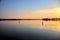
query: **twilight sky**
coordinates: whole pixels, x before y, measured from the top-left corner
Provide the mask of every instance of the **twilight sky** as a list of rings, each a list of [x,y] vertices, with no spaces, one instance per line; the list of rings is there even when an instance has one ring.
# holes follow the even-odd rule
[[[58,0],[2,0],[0,3],[1,7],[0,5],[0,18],[39,18],[50,17],[48,18],[56,17],[60,17],[60,12],[59,14],[60,9],[59,2]]]

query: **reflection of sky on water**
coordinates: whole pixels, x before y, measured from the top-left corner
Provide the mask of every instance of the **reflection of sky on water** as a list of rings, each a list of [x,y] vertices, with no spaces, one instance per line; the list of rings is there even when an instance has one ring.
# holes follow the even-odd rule
[[[34,20],[36,21],[19,21],[19,24],[27,25],[32,26],[37,28],[40,27],[38,28],[43,28],[46,29],[44,28],[49,29],[56,31],[59,31],[60,33],[60,22],[58,21],[43,21],[37,20],[39,21]],[[49,26],[49,27],[48,28],[48,26]]]
[[[32,21],[34,20],[30,21],[32,20],[28,21],[24,20],[26,21],[0,21],[0,23],[1,27],[0,25],[1,29],[0,30],[3,35],[7,35],[11,36],[14,35],[19,37],[20,36],[34,36],[32,37],[36,36],[34,37],[38,36],[36,37],[38,38],[42,36],[43,39],[44,37],[48,38],[46,37],[51,38],[49,37],[54,38],[58,38],[58,37],[60,33],[60,22],[58,21],[42,21],[38,20]]]

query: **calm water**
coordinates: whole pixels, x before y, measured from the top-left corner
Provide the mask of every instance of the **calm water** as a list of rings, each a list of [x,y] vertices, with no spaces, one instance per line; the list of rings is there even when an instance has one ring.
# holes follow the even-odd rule
[[[50,40],[48,39],[53,40],[58,40],[60,37],[60,21],[48,21],[36,20],[32,20],[28,21],[30,20],[26,20],[24,21],[0,21],[0,34],[2,38],[11,39],[11,38],[16,39],[31,39],[34,40],[32,39],[38,40],[36,39],[46,40],[44,39],[48,40],[46,39]]]

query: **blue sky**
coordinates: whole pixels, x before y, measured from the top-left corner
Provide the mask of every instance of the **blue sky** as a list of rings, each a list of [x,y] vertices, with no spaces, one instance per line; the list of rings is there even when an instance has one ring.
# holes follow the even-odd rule
[[[29,15],[29,12],[37,10],[43,10],[52,8],[57,7],[58,7],[58,2],[60,1],[56,0],[2,0],[1,3],[1,10],[2,12],[1,13],[3,17],[12,16],[10,15],[14,16],[12,15],[18,15],[16,14],[21,15],[26,14],[27,16],[27,11]]]

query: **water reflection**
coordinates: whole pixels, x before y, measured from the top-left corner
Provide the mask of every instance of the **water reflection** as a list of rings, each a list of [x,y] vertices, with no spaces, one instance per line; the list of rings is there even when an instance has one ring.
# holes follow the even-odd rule
[[[42,27],[44,24],[43,20],[41,23]],[[18,23],[19,25],[21,21],[19,19]]]
[[[42,27],[44,24],[42,20],[42,22]]]
[[[38,28],[44,29],[48,30],[46,29],[50,30],[59,31],[60,33],[60,22],[58,21],[48,21],[36,20],[33,21],[33,20],[28,21],[24,20],[26,21],[18,21],[18,25],[19,24],[23,25],[21,24],[25,25],[29,26],[27,25],[32,26],[35,28],[35,27]]]
[[[60,21],[49,21],[35,20],[21,20],[23,21],[18,20],[20,21],[0,21],[0,26],[1,24],[0,29],[1,27],[0,32],[1,32],[3,36],[8,37],[14,37],[18,38],[16,37],[20,38],[24,38],[24,37],[28,38],[32,38],[36,39],[34,38],[38,39],[42,39],[40,38],[45,39],[59,39],[60,37]]]
[[[30,26],[32,28],[40,29],[44,29],[48,30],[57,31],[58,32],[59,31],[60,33],[60,21],[48,21],[36,20],[29,20],[31,21],[24,20],[26,21],[0,21],[0,25],[11,25],[12,26],[16,25],[21,27],[21,25],[28,26],[29,27]]]
[[[20,25],[20,20],[18,22]]]

